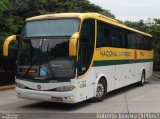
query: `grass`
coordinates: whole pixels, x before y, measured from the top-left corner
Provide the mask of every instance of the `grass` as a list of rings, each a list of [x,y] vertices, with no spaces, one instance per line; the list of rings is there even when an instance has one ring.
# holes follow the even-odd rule
[[[160,76],[160,71],[154,71],[153,73],[159,76]]]

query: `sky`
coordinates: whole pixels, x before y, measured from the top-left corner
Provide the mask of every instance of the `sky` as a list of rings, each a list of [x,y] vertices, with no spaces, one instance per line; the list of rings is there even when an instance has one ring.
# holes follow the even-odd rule
[[[110,10],[109,11],[113,14],[114,14],[117,19],[124,21],[128,20],[133,21],[137,21],[141,20],[141,19],[145,21],[146,20],[149,18],[160,18],[160,0],[90,0],[90,2],[100,6],[104,9]]]

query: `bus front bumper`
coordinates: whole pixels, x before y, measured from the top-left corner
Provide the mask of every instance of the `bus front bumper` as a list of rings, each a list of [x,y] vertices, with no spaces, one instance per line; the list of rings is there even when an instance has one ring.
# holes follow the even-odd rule
[[[56,102],[65,103],[76,103],[80,101],[78,99],[77,101],[76,90],[77,89],[75,89],[71,91],[64,92],[48,91],[39,91],[35,90],[23,89],[16,87],[17,96],[20,98],[27,99],[35,100],[44,101]]]

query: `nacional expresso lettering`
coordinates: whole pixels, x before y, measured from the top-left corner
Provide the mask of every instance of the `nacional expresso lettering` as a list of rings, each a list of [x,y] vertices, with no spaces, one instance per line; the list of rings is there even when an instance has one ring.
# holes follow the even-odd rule
[[[128,57],[132,56],[132,52],[124,51],[118,51],[104,50],[99,50],[100,56],[101,56],[105,57],[103,56],[108,57],[117,57],[121,56],[124,57]]]

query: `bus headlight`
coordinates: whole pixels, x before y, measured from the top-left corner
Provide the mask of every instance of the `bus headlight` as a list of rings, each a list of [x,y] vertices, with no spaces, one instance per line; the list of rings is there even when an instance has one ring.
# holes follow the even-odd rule
[[[56,91],[62,92],[66,91],[70,91],[74,89],[76,87],[74,86],[62,86],[64,87],[60,87],[56,88]]]
[[[25,86],[23,84],[17,83],[16,82],[16,87],[20,88],[25,89]]]

